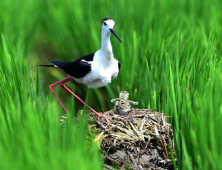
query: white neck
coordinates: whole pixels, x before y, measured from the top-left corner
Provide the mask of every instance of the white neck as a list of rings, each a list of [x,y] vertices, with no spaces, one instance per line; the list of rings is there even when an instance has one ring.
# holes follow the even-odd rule
[[[106,31],[102,31],[101,36],[101,50],[105,55],[107,57],[113,57],[112,50],[112,46],[110,40],[111,33]]]

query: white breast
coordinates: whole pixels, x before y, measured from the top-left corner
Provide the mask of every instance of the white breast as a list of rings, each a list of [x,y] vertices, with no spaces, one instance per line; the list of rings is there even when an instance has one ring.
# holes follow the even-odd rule
[[[119,69],[118,66],[118,62],[117,60],[112,57],[114,56],[108,57],[104,56],[104,54],[102,54],[101,50],[100,50],[95,53],[94,58],[91,64],[92,64],[92,71],[82,78],[77,79],[75,78],[73,79],[80,83],[86,84],[88,87],[89,88],[93,88],[102,87],[109,83],[111,83],[112,78],[114,78],[118,76]]]

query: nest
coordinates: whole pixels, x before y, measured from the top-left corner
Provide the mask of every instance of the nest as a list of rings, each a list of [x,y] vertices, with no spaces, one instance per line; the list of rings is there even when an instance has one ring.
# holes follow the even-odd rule
[[[171,155],[170,148],[172,148],[172,153],[176,159],[174,147],[173,135],[173,131],[170,124],[166,122],[166,116],[162,113],[155,112],[155,110],[141,109],[133,109],[129,114],[125,115],[116,115],[113,110],[103,113],[104,117],[95,120],[95,116],[90,115],[91,120],[94,124],[90,124],[90,129],[94,129],[96,136],[94,141],[98,143],[102,152],[102,156],[104,163],[104,169],[173,169],[173,164],[171,160]]]

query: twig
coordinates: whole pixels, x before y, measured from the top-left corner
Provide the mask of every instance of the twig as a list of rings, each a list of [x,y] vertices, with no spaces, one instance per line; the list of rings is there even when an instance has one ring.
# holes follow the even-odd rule
[[[107,116],[103,115],[102,114],[101,118],[105,118],[108,124],[108,125],[112,125],[111,124]]]
[[[166,125],[165,116],[164,117],[162,112],[162,116],[163,126],[165,126]]]
[[[123,122],[117,121],[119,122],[113,122],[116,124],[120,124],[124,126],[126,126]]]
[[[62,117],[60,118],[67,119],[67,117],[65,116],[60,116]]]
[[[129,155],[130,159],[131,160],[133,164],[136,169],[141,169],[137,164],[133,157],[133,156],[128,150],[127,153]]]
[[[143,114],[139,115],[129,115],[129,117],[141,117],[146,115],[148,114]]]
[[[152,120],[158,123],[158,120],[155,119],[149,115],[148,115]]]
[[[130,121],[129,124],[130,124],[132,128],[135,132],[136,133],[140,140],[144,141],[144,136],[142,139],[138,132],[134,126]]]
[[[116,128],[123,132],[127,134],[128,136],[133,137],[133,133],[130,131],[120,127],[117,125],[112,125],[112,128]]]
[[[127,120],[123,118],[122,118],[119,116],[116,115],[111,118],[122,120],[120,121],[123,121],[125,123],[127,123]]]
[[[161,143],[163,146],[168,160],[169,158],[166,146],[166,142],[162,135],[161,136],[163,143],[161,141]]]
[[[158,131],[157,126],[155,126],[155,130],[156,136],[159,136],[159,132]]]
[[[105,130],[107,127],[104,126],[101,122],[97,121],[96,122]]]
[[[98,141],[105,132],[107,130],[103,130],[98,137],[94,139],[95,142]]]
[[[143,119],[139,130],[142,131],[144,125],[146,121],[146,117],[147,117],[146,115]]]

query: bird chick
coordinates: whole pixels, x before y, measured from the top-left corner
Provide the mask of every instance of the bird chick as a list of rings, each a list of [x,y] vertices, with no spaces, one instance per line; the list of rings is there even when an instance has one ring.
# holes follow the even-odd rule
[[[112,103],[116,102],[114,108],[114,113],[116,114],[125,115],[129,113],[132,109],[130,109],[130,104],[138,105],[138,102],[136,102],[128,100],[129,96],[129,93],[126,91],[121,91],[119,97],[120,98],[112,99],[111,101]]]

